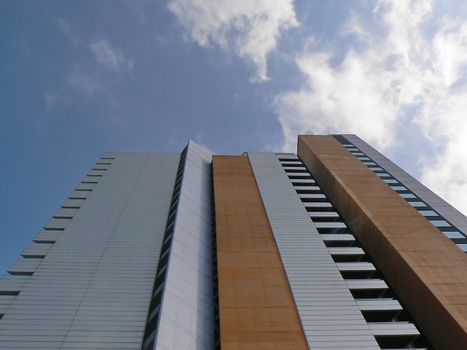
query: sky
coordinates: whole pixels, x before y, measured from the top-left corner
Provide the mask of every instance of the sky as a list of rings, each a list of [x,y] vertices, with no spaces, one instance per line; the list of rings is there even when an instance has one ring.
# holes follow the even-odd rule
[[[218,153],[239,154],[245,151],[295,151],[297,134],[356,133],[460,210],[467,214],[467,13],[467,2],[463,0],[378,1],[248,0],[82,0],[78,1],[0,0],[0,152],[2,163],[0,175],[0,275],[2,275],[104,151],[180,151],[190,138]]]

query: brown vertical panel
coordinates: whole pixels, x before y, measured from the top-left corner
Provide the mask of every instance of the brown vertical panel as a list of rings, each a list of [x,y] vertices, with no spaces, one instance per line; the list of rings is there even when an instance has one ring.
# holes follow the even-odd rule
[[[241,156],[213,156],[213,170],[217,250],[219,301],[221,349],[226,350],[300,350],[308,348],[288,283],[272,233],[255,180],[248,158]]]
[[[459,249],[435,227],[371,171],[342,146],[332,136],[299,136],[298,145],[298,154],[305,164],[312,172],[333,203],[341,213],[397,294],[436,348],[442,350],[467,349],[467,255]]]

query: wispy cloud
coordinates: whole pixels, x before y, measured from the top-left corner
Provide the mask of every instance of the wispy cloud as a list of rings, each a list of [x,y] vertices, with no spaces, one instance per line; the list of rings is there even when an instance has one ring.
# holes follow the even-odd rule
[[[115,85],[115,81],[126,77],[126,73],[130,72],[133,67],[133,61],[125,56],[122,51],[113,47],[107,39],[100,39],[91,42],[87,47],[92,54],[93,60],[99,64],[82,63],[78,62],[73,65],[68,77],[68,84],[74,89],[84,94],[89,97],[95,97],[104,94],[108,97],[111,96],[111,88]]]
[[[44,97],[45,109],[48,111],[52,109],[52,108],[55,104],[58,98],[58,95],[49,91],[47,91],[44,93]]]
[[[79,91],[90,97],[96,96],[104,90],[104,86],[96,73],[87,67],[83,65],[77,64],[73,68],[68,78],[68,82],[70,86]]]
[[[189,34],[189,37],[201,46],[217,45],[226,51],[234,53],[254,66],[256,71],[250,81],[259,82],[268,80],[267,69],[267,60],[270,53],[276,49],[282,32],[298,26],[293,0],[261,0],[257,1],[245,0],[219,0],[215,1],[207,0],[170,0],[168,7]]]
[[[124,0],[124,2],[128,7],[138,18],[141,24],[145,24],[147,20],[145,5],[152,0],[147,1],[137,0]]]
[[[132,69],[133,65],[133,60],[125,58],[122,51],[113,47],[107,39],[99,39],[101,40],[94,41],[89,44],[89,48],[91,51],[96,61],[108,69],[115,71],[119,71],[123,70]]]
[[[467,65],[467,22],[445,17],[441,20],[433,18],[435,4],[431,1],[378,1],[372,16],[371,25],[354,14],[342,28],[343,35],[351,35],[355,43],[344,53],[342,60],[336,62],[338,48],[323,50],[315,46],[299,55],[296,62],[306,82],[300,89],[285,92],[276,97],[274,105],[284,133],[284,149],[294,148],[296,133],[354,132],[384,150],[409,141],[397,137],[408,124],[416,126],[435,149],[435,159],[421,158],[422,169],[422,181],[460,209],[467,213],[467,196],[458,193],[467,193],[467,137],[467,86],[465,76]]]
[[[76,29],[68,20],[62,18],[58,18],[56,22],[58,26],[62,32],[72,43],[74,47],[78,47],[80,43],[80,39],[78,33]]]

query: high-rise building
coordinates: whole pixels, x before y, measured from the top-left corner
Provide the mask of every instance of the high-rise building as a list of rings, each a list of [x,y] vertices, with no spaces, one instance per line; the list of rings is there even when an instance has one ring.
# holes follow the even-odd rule
[[[234,350],[342,350],[413,349],[466,350],[467,343],[467,218],[355,135],[299,136],[297,154],[251,152],[238,156],[215,155],[191,141],[181,153],[105,153],[62,204],[0,281],[0,349],[50,349],[207,350],[211,349]]]

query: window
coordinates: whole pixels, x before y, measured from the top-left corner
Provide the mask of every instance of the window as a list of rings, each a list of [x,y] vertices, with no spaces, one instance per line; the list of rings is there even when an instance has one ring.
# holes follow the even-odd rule
[[[397,184],[398,182],[397,180],[393,179],[383,179],[384,182],[388,184]]]
[[[419,213],[424,216],[426,217],[437,216],[439,215],[434,211],[432,210],[419,210]]]
[[[407,191],[407,188],[403,186],[390,186],[393,190],[398,191]]]
[[[390,174],[383,172],[381,173],[376,173],[376,175],[382,178],[390,178],[391,176]]]
[[[407,199],[414,199],[417,197],[414,194],[410,193],[401,193],[399,194],[402,198]]]
[[[430,221],[434,226],[439,227],[447,227],[451,226],[447,221],[443,220],[430,220]]]
[[[408,202],[411,206],[417,208],[424,207],[428,206],[423,202],[418,201],[414,201],[412,202]]]
[[[462,239],[466,237],[463,235],[458,231],[446,231],[448,232],[443,232],[448,238],[453,239]]]

